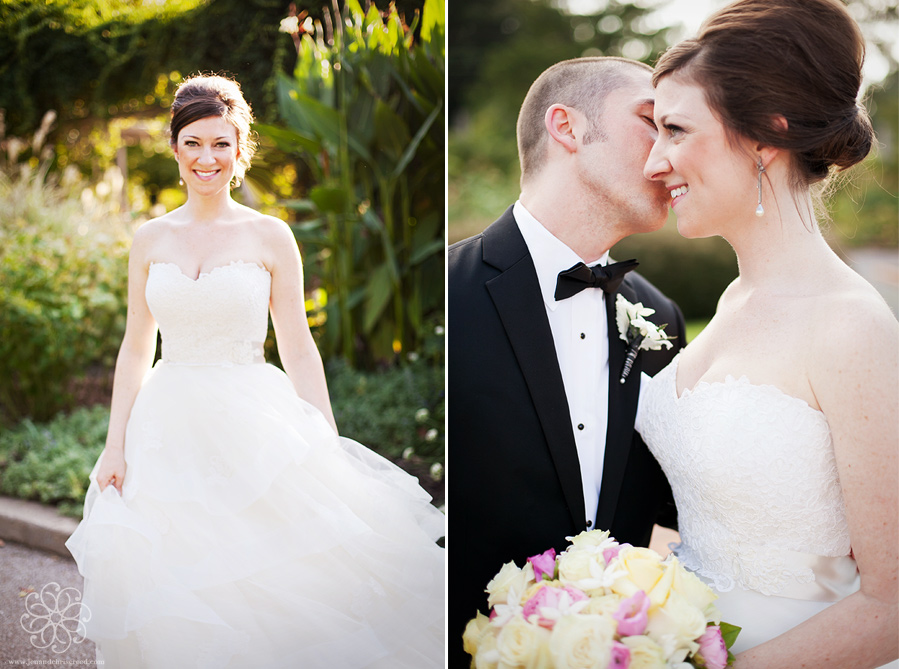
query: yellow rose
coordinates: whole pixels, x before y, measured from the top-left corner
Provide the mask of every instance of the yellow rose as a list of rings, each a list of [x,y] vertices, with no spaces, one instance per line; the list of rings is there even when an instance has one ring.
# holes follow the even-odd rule
[[[668,649],[672,652],[677,649],[686,649],[693,653],[698,647],[696,641],[706,630],[706,621],[703,612],[691,604],[683,597],[672,591],[663,607],[651,608],[649,612],[646,634],[660,641],[667,637],[674,640],[673,648]],[[669,641],[663,641],[667,646]]]
[[[497,669],[499,655],[496,649],[496,638],[492,632],[482,635],[480,644],[477,649],[477,652],[472,663],[472,669]]]
[[[621,643],[627,646],[630,650],[630,656],[629,669],[665,669],[667,664],[665,658],[663,649],[653,640],[645,636],[629,636],[621,639]]]
[[[674,575],[672,589],[705,614],[708,622],[712,619],[718,610],[712,604],[719,597],[712,589],[697,576],[683,567],[676,558],[672,558],[671,564]]]
[[[609,537],[609,531],[590,530],[592,531],[584,531],[573,537],[568,538],[576,550],[595,548],[603,544]]]
[[[503,627],[497,638],[497,649],[499,653],[499,666],[535,668],[541,666],[547,666],[546,645],[550,635],[549,631],[539,626],[527,623],[521,616],[516,616]]]
[[[489,628],[489,618],[478,611],[476,618],[471,619],[467,624],[463,636],[463,644],[465,652],[474,657],[481,642],[485,631],[492,634],[492,632]]]
[[[606,596],[592,597],[587,605],[581,612],[585,614],[592,614],[606,616],[612,616],[618,609],[624,598],[616,594],[611,594]]]
[[[620,552],[614,566],[618,569],[624,570],[625,573],[617,578],[611,587],[612,591],[624,597],[629,597],[641,590],[648,594],[664,575],[664,569],[659,555],[650,549],[635,547],[625,547]]]
[[[549,652],[552,659],[552,666],[556,669],[591,669],[595,667],[606,667],[610,660],[612,643],[615,631],[615,620],[597,615],[581,615],[565,615],[555,623],[549,642]]]
[[[486,591],[488,595],[488,606],[492,608],[497,604],[507,604],[509,592],[512,588],[520,597],[530,582],[534,582],[534,574],[532,565],[528,562],[523,569],[519,569],[513,561],[503,565],[499,573],[487,584]]]

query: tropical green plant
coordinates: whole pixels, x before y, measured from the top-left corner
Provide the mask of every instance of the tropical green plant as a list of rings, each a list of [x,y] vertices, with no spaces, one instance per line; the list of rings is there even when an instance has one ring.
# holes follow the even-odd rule
[[[326,358],[338,353],[352,364],[371,364],[419,347],[428,320],[443,309],[444,111],[444,0],[426,0],[422,11],[408,27],[392,5],[384,15],[372,4],[365,12],[357,0],[347,0],[337,16],[325,11],[327,32],[319,22],[294,22],[292,28],[299,57],[292,77],[280,75],[277,86],[279,106],[286,127],[259,124],[256,129],[283,150],[301,157],[316,184],[303,197],[285,203],[306,219],[294,226],[298,241],[319,251],[315,259],[321,266],[322,287],[330,297],[324,310],[326,321],[319,341]]]

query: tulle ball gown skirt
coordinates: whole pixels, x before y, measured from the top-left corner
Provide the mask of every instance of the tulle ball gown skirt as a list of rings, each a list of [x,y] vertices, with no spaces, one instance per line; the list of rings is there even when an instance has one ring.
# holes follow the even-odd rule
[[[287,376],[270,364],[182,365],[161,362],[148,374],[132,409],[125,438],[126,473],[122,496],[111,486],[100,492],[93,469],[82,522],[67,544],[85,579],[82,618],[105,669],[267,667],[301,668],[405,667],[417,669],[444,666],[444,553],[435,542],[444,532],[443,514],[433,508],[415,479],[355,441],[336,437],[320,412],[297,396]]]

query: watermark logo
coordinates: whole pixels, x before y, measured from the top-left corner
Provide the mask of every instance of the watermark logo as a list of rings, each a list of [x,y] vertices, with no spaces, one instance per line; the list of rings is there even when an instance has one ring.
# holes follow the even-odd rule
[[[56,653],[63,653],[73,644],[84,642],[86,630],[84,624],[92,618],[89,608],[81,602],[82,594],[77,588],[71,587],[62,588],[58,583],[52,582],[42,587],[40,593],[32,592],[25,598],[25,612],[20,619],[21,626],[30,635],[30,642],[36,648],[49,648]]]

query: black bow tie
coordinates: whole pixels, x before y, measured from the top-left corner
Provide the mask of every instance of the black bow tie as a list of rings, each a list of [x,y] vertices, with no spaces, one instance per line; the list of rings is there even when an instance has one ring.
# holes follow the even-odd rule
[[[566,299],[589,287],[600,288],[607,293],[615,293],[622,282],[626,273],[636,268],[640,263],[633,259],[605,266],[597,265],[589,268],[584,262],[579,262],[569,269],[559,273],[554,298],[558,300]]]

